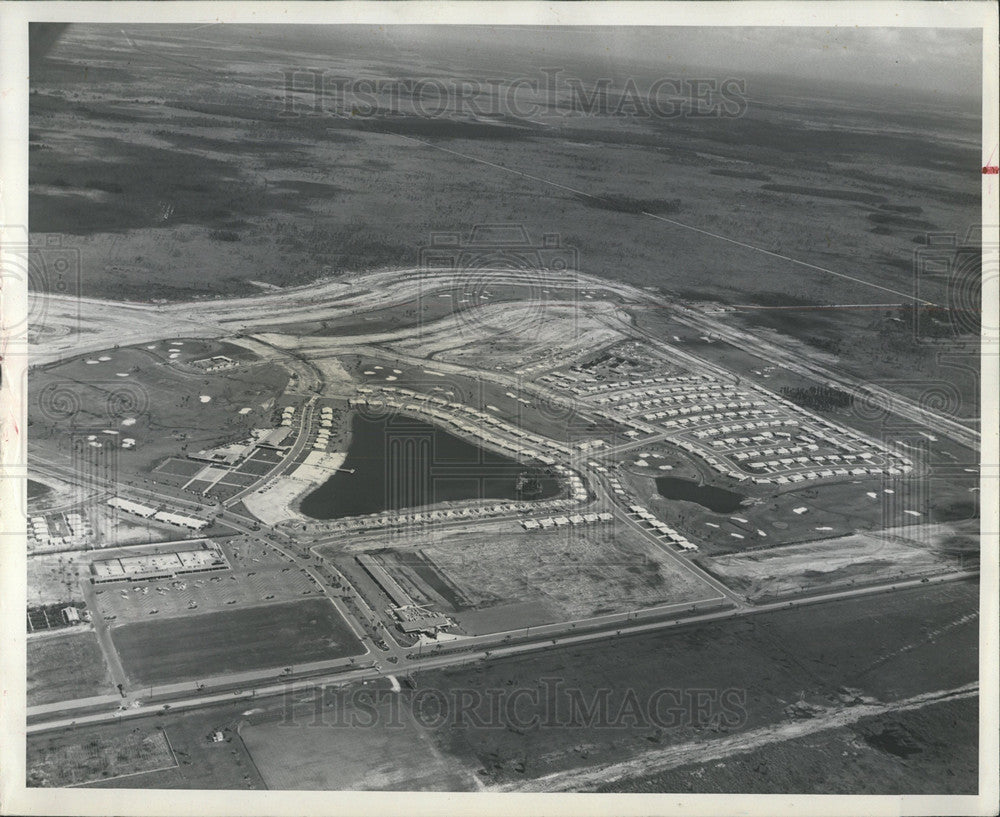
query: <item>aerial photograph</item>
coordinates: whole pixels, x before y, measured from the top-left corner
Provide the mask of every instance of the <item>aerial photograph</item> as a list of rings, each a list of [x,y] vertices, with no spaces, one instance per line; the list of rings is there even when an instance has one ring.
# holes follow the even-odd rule
[[[26,620],[24,788],[152,790],[976,796],[980,791],[980,549],[996,547],[981,521],[982,316],[984,148],[982,28],[319,25],[31,22],[28,94],[27,357]]]

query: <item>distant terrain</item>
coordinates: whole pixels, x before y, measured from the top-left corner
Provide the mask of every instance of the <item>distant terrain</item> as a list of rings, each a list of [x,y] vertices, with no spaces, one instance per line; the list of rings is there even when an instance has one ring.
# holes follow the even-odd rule
[[[850,86],[809,87],[786,77],[745,76],[748,102],[743,117],[670,118],[599,114],[476,117],[470,110],[432,108],[433,117],[416,115],[406,96],[381,95],[379,112],[354,115],[349,101],[326,95],[316,116],[310,74],[297,75],[294,100],[285,97],[286,69],[326,71],[326,77],[451,80],[542,76],[530,56],[498,53],[485,42],[478,51],[449,54],[395,53],[374,32],[281,34],[232,28],[131,27],[129,32],[75,25],[31,68],[30,229],[35,235],[58,234],[82,253],[81,292],[91,296],[139,300],[183,300],[261,292],[260,285],[297,286],[325,276],[386,266],[416,266],[433,231],[469,231],[476,223],[523,223],[535,242],[553,232],[576,251],[582,270],[691,299],[745,306],[732,319],[791,335],[867,370],[909,371],[918,379],[970,380],[958,367],[942,367],[914,336],[975,332],[976,276],[969,274],[949,291],[938,281],[920,280],[919,295],[941,306],[974,304],[959,316],[941,310],[916,319],[890,308],[815,309],[818,305],[899,303],[906,299],[658,221],[642,210],[905,293],[915,292],[915,255],[930,233],[955,233],[961,241],[980,218],[978,101]],[[566,76],[593,82],[608,67],[581,62],[562,66]],[[643,88],[663,74],[641,66],[624,66]],[[964,398],[975,400],[972,382],[960,382]]]

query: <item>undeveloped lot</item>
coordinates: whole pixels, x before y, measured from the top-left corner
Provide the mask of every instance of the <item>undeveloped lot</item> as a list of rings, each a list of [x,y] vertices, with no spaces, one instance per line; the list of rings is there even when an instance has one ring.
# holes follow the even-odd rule
[[[80,560],[75,554],[59,553],[57,554],[37,554],[29,556],[27,560],[27,602],[29,606],[80,601],[85,599],[79,582],[89,576],[89,561]]]
[[[675,792],[702,793],[786,793],[858,795],[862,794],[935,795],[976,793],[978,776],[978,733],[979,701],[974,698],[934,704],[918,710],[861,720],[853,726],[771,745],[708,764],[684,765],[659,774],[643,776],[600,787],[597,791],[629,793]]]
[[[39,787],[63,787],[169,768],[178,765],[164,731],[148,725],[144,728],[121,728],[85,738],[72,732],[67,735],[57,733],[29,742],[27,756],[27,785]]]
[[[420,790],[443,791],[475,789],[475,771],[439,749],[430,735],[416,723],[406,702],[387,693],[385,689],[369,691],[356,687],[341,697],[335,690],[328,690],[325,713],[318,717],[306,707],[300,717],[242,727],[240,733],[269,789],[285,790]]]
[[[554,355],[579,354],[620,340],[624,335],[609,325],[616,320],[627,321],[626,317],[612,306],[601,302],[589,302],[585,305],[554,301],[549,303],[537,302],[483,306],[421,327],[418,336],[394,342],[392,348],[426,359],[437,359],[482,368],[522,369],[529,365],[551,360],[555,363]]]
[[[112,637],[126,670],[134,681],[144,683],[163,683],[242,671],[336,658],[361,652],[360,645],[331,603],[323,598],[306,601],[246,608],[241,611],[208,613],[201,615],[129,624],[112,629]]]
[[[834,589],[838,587],[946,572],[960,568],[958,555],[943,550],[940,545],[955,535],[948,525],[918,526],[823,540],[748,553],[707,558],[703,560],[706,568],[720,577],[724,582],[753,600],[803,592]]]
[[[754,729],[788,726],[813,713],[847,711],[857,703],[896,703],[924,693],[954,689],[976,681],[978,674],[978,583],[955,583],[760,615],[708,625],[695,625],[657,634],[612,639],[588,646],[560,648],[483,665],[417,673],[417,689],[438,690],[450,697],[463,688],[478,693],[478,704],[465,712],[463,727],[433,730],[441,745],[461,758],[474,757],[485,769],[484,781],[514,785],[554,772],[620,762],[675,745],[733,737]],[[523,689],[517,707],[500,728],[489,726],[490,689],[500,690],[501,700],[514,700],[513,690]],[[949,766],[939,758],[927,771],[941,788]],[[897,791],[896,783],[883,779],[881,791]],[[588,721],[584,711],[597,705],[597,718]],[[819,774],[806,763],[798,773]],[[538,726],[529,726],[532,713],[542,718]]]
[[[222,790],[261,789],[265,787],[233,727],[248,704],[244,700],[188,711],[150,714],[144,717],[130,718],[121,724],[79,725],[73,730],[28,735],[28,757],[34,758],[61,752],[64,778],[83,780],[86,773],[86,754],[72,747],[102,746],[115,744],[127,736],[130,741],[141,741],[161,728],[175,755],[176,764],[124,777],[102,776],[86,785],[97,788],[160,789],[218,789]],[[223,731],[224,741],[216,743],[209,740],[215,730]]]
[[[103,777],[86,785],[95,788],[138,789],[210,789],[233,790],[266,788],[236,732],[235,723],[247,706],[246,700],[182,712],[158,713],[126,720],[123,724],[80,725],[75,730],[64,732],[49,732],[28,736],[28,751],[31,756],[69,744],[83,745],[109,743],[133,732],[138,737],[162,728],[177,761],[175,765],[125,777]],[[224,739],[220,744],[209,740],[216,730],[222,731]]]
[[[527,532],[516,522],[493,523],[475,531],[458,528],[421,531],[390,540],[397,552],[379,555],[385,565],[418,603],[428,603],[454,617],[467,632],[482,633],[646,608],[664,604],[688,602],[715,597],[717,593],[664,554],[659,546],[629,527],[611,524]],[[356,542],[378,542],[378,536]]]
[[[27,703],[30,706],[115,692],[98,640],[93,631],[88,629],[82,632],[69,632],[56,635],[35,636],[27,639]]]

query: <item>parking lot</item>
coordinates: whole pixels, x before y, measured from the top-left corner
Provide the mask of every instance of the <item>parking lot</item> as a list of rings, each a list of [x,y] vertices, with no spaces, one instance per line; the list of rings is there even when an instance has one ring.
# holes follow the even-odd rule
[[[233,569],[211,572],[186,574],[169,579],[134,582],[125,581],[92,586],[87,590],[93,597],[96,613],[113,626],[155,616],[162,618],[294,600],[319,595],[321,591],[308,574],[285,559],[276,551],[256,545],[252,548],[240,541],[220,545]]]

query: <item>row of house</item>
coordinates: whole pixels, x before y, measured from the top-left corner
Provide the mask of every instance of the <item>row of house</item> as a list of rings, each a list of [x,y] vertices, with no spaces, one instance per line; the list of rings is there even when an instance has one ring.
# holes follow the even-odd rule
[[[30,518],[27,530],[29,544],[34,551],[47,550],[56,550],[70,548],[81,548],[85,546],[92,531],[79,512],[70,512],[63,515],[68,533],[60,533],[51,529],[47,518],[43,516],[35,516]]]
[[[537,511],[554,511],[575,506],[578,502],[573,499],[563,498],[541,501],[502,503],[491,505],[436,509],[409,513],[404,511],[383,513],[374,513],[364,516],[343,518],[324,523],[325,529],[335,530],[378,529],[439,522],[487,518],[510,514]]]
[[[159,510],[153,507],[118,497],[113,497],[107,500],[108,506],[145,519],[152,519],[179,527],[183,527],[193,530],[201,530],[210,524],[205,520],[182,514]]]
[[[563,515],[536,519],[527,519],[522,521],[522,527],[526,530],[544,530],[556,527],[590,525],[602,522],[609,522],[614,518],[611,512],[590,512],[582,514]]]
[[[412,391],[404,388],[384,387],[377,391],[369,387],[358,387],[360,396],[348,399],[351,407],[367,406],[373,404],[382,407],[391,407],[413,415],[426,417],[452,427],[494,447],[518,457],[528,457],[550,466],[556,463],[556,456],[565,456],[569,451],[568,447],[528,431],[509,424],[494,415],[442,398]]]
[[[900,475],[912,470],[912,460],[886,451],[881,444],[856,431],[838,425],[750,381],[724,382],[712,374],[667,375],[581,384],[580,380],[592,380],[577,373],[550,373],[549,381],[592,399],[609,418],[634,423],[636,414],[650,426],[636,426],[626,435],[634,438],[646,430],[676,432],[675,444],[700,457],[718,471],[740,481],[781,484],[817,479],[877,474]],[[812,438],[802,437],[798,444],[783,440],[767,445],[775,435],[791,437],[784,429],[807,429]],[[734,436],[742,432],[757,432],[745,437]],[[877,455],[885,462],[872,462]]]
[[[683,551],[697,551],[698,547],[689,541],[685,536],[659,520],[643,506],[632,504],[629,508],[630,515],[634,518],[647,524],[658,536],[671,542]]]

